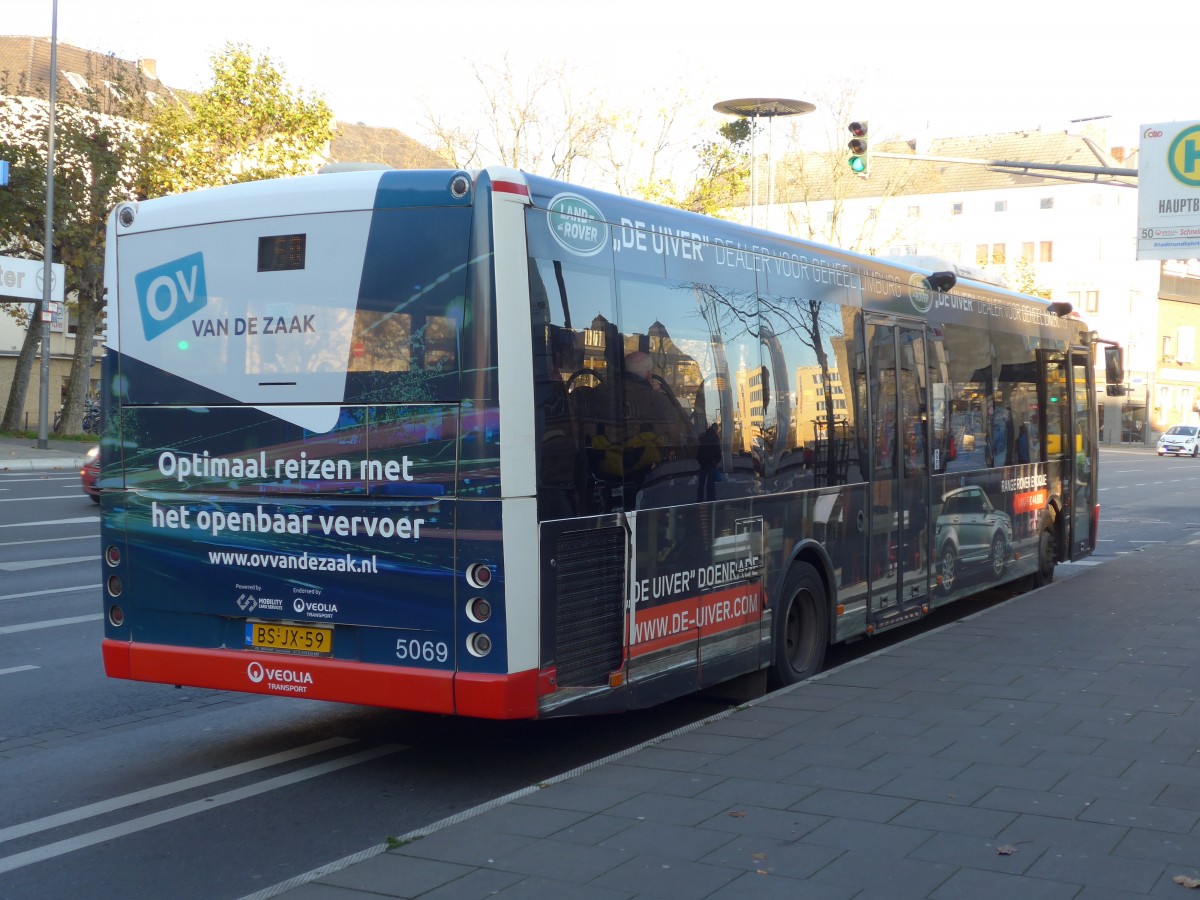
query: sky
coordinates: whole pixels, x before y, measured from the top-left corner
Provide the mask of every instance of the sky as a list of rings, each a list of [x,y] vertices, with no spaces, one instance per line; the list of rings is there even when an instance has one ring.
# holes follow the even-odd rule
[[[210,80],[210,57],[231,40],[272,57],[294,85],[323,95],[339,120],[391,127],[427,141],[428,110],[471,129],[483,121],[482,94],[473,70],[497,66],[506,58],[518,73],[542,63],[567,66],[573,92],[595,92],[614,108],[654,114],[664,98],[687,89],[681,120],[712,130],[726,119],[711,109],[720,100],[744,97],[777,97],[814,101],[818,110],[793,124],[814,135],[833,132],[829,99],[853,90],[852,117],[869,119],[874,138],[980,134],[1041,127],[1062,131],[1070,121],[1109,116],[1111,145],[1135,143],[1138,124],[1200,119],[1200,96],[1190,37],[1197,0],[1145,0],[1133,5],[1080,0],[1005,0],[999,3],[940,0],[743,0],[739,1],[606,0],[589,4],[542,0],[436,3],[363,0],[205,0],[192,4],[145,0],[57,0],[58,41],[131,59],[155,58],[160,79],[170,87],[199,90]],[[53,0],[7,0],[0,21],[3,34],[50,35]]]

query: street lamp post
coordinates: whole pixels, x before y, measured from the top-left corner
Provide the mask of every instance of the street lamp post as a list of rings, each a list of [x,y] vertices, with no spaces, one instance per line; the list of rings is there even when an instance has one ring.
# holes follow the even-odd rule
[[[751,182],[750,225],[755,225],[755,208],[757,204],[757,180],[755,158],[755,141],[758,118],[767,118],[769,122],[767,164],[767,203],[764,226],[769,228],[770,208],[773,202],[774,173],[773,168],[773,121],[775,117],[802,115],[815,111],[815,105],[806,101],[782,98],[768,98],[752,97],[722,101],[714,104],[714,110],[727,115],[753,119],[751,134]]]
[[[54,190],[55,120],[57,69],[56,47],[57,41],[57,0],[52,1],[52,32],[50,54],[48,145],[46,174],[46,199],[44,244],[43,297],[41,305],[42,329],[39,402],[39,432],[37,446],[41,449],[48,449],[50,355],[49,350],[51,331],[50,315],[53,279],[52,267]]]

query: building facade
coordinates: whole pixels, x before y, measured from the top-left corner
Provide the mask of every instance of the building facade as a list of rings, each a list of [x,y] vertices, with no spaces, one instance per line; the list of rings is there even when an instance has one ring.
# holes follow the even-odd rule
[[[983,273],[987,279],[1071,305],[1101,338],[1119,342],[1125,348],[1127,396],[1104,399],[1102,414],[1104,442],[1152,443],[1156,434],[1177,423],[1199,424],[1200,365],[1194,344],[1200,324],[1200,267],[1195,262],[1165,263],[1136,260],[1137,194],[1135,178],[1075,174],[1070,181],[977,164],[989,159],[1117,169],[1136,168],[1136,155],[1121,147],[1110,147],[1101,132],[1030,131],[877,145],[866,179],[836,168],[845,161],[825,153],[825,160],[785,158],[776,167],[777,201],[767,220],[788,230],[879,256],[929,256]]]

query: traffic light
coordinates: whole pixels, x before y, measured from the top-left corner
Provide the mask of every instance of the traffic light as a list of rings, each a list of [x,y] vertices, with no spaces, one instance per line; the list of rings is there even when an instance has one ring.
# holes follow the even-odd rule
[[[852,121],[847,128],[852,136],[847,146],[851,154],[846,162],[854,173],[865,178],[869,177],[870,171],[870,158],[868,140],[868,121]]]

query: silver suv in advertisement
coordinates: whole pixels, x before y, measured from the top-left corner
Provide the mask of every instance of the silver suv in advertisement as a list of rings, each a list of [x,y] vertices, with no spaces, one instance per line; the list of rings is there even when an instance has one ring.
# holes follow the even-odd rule
[[[940,571],[942,589],[947,592],[952,591],[961,569],[974,568],[984,563],[989,564],[992,576],[998,578],[1003,574],[1007,562],[1013,535],[1011,518],[1007,513],[994,508],[986,492],[979,486],[967,486],[946,493],[936,522],[935,543]]]

